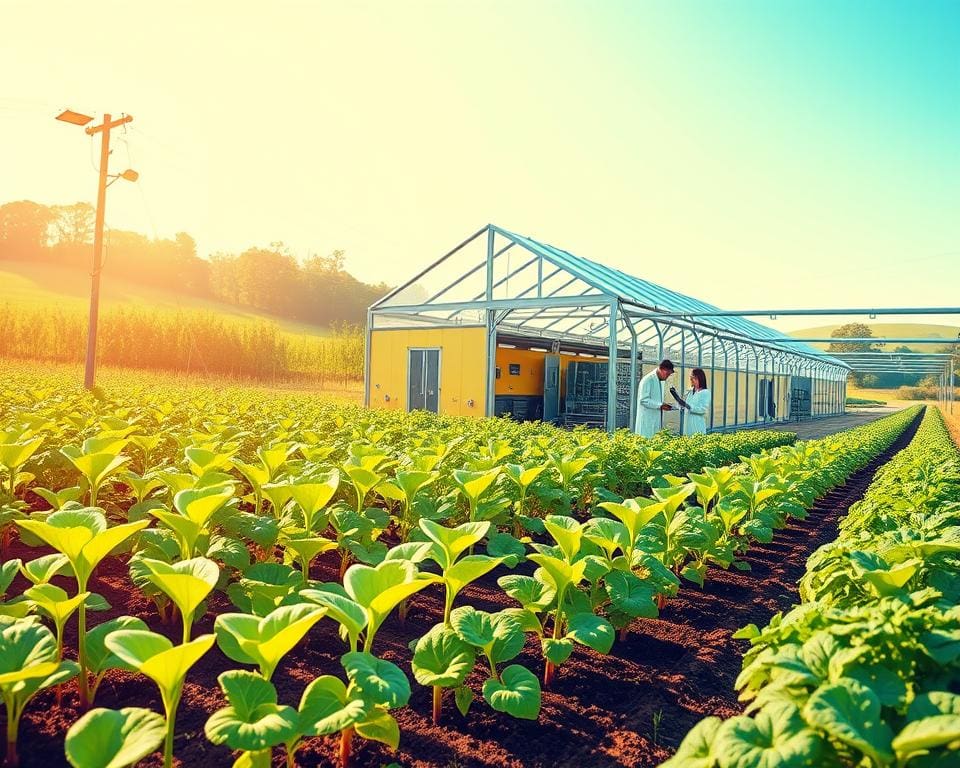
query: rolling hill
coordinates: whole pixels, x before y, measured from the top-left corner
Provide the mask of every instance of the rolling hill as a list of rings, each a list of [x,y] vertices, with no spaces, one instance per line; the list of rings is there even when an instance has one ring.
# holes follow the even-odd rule
[[[89,272],[60,265],[41,262],[0,261],[0,305],[32,307],[47,307],[85,312],[88,306],[90,291]],[[243,321],[266,321],[277,324],[283,332],[298,335],[328,336],[330,330],[323,326],[300,323],[253,310],[199,297],[179,294],[133,283],[110,275],[106,263],[101,283],[101,305],[103,309],[133,307],[153,308],[174,311],[205,311]]]
[[[877,338],[924,338],[950,340],[955,340],[960,332],[960,327],[933,324],[915,323],[866,323]],[[840,327],[840,323],[792,331],[789,335],[799,338],[823,338],[830,337],[833,331]],[[933,351],[937,345],[925,344],[908,345],[914,351]],[[811,345],[821,349],[827,349],[829,343]]]

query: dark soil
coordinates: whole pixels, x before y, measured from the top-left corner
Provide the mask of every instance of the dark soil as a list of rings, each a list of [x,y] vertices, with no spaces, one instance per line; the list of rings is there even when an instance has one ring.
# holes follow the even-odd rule
[[[618,641],[607,657],[578,646],[544,693],[539,722],[522,721],[491,711],[479,694],[481,676],[470,681],[478,696],[467,718],[461,717],[447,691],[441,725],[431,725],[431,691],[416,684],[409,706],[394,712],[400,724],[401,744],[396,755],[380,744],[355,739],[355,766],[373,768],[395,762],[405,768],[500,768],[654,766],[669,756],[689,729],[705,715],[731,716],[740,712],[733,686],[747,642],[732,640],[732,633],[748,623],[765,624],[775,612],[787,609],[797,600],[796,583],[812,550],[836,537],[836,520],[863,494],[877,468],[908,443],[916,428],[916,422],[888,451],[819,501],[804,521],[796,521],[778,533],[774,543],[752,547],[747,559],[753,570],[746,572],[711,568],[704,590],[688,583],[664,609],[659,620],[636,620],[625,642]],[[229,766],[233,761],[228,749],[209,744],[202,731],[209,714],[226,704],[216,680],[218,673],[239,667],[214,647],[189,675],[178,714],[175,753],[182,766]],[[64,733],[77,718],[75,685],[68,684],[58,707],[53,690],[40,693],[28,706],[20,727],[20,752],[23,768],[56,768],[67,765],[63,755]],[[333,622],[322,619],[297,649],[285,658],[273,676],[281,702],[296,706],[305,686],[319,674],[344,675],[338,659],[345,650]],[[423,635],[442,615],[442,593],[433,586],[413,598],[407,621],[391,618],[378,633],[373,651],[410,672],[408,642]],[[162,627],[152,603],[131,586],[124,563],[114,558],[101,566],[90,585],[114,606],[108,614],[87,614],[90,625],[120,614],[137,616],[178,643],[180,629]],[[141,706],[163,711],[154,683],[136,675],[114,671],[103,681],[95,706],[115,708]],[[464,591],[456,603],[493,611],[512,604],[494,581],[499,572]],[[299,766],[333,766],[338,746],[334,736],[307,741],[298,753]],[[209,613],[195,625],[194,636],[212,631],[214,615],[235,610],[219,592],[211,601]],[[517,661],[543,677],[538,644],[531,640]],[[330,561],[310,575],[321,580],[337,580],[336,566]],[[17,544],[10,556],[32,559],[42,552]],[[68,647],[76,647],[76,621],[72,620],[65,639]],[[28,585],[19,576],[9,593],[16,594]],[[283,765],[282,749],[276,749],[274,764]],[[161,766],[159,754],[142,764]]]

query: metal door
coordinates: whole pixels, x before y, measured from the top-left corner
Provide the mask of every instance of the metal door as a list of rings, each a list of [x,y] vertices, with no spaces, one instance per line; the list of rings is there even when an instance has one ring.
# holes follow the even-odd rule
[[[545,356],[544,381],[544,397],[542,418],[544,422],[555,422],[559,417],[560,391],[560,355],[549,354]]]
[[[408,410],[425,410],[435,413],[439,413],[440,348],[416,348],[409,350],[408,367]]]

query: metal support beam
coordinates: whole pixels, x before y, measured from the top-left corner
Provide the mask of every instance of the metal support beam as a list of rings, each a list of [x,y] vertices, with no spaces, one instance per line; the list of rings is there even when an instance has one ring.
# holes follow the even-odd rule
[[[617,323],[618,301],[613,301],[610,305],[608,351],[607,409],[607,430],[609,434],[613,435],[617,427],[617,368],[618,352]]]

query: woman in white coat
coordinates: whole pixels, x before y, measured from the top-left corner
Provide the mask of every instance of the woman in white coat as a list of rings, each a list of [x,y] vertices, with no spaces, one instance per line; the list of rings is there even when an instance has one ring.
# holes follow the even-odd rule
[[[685,408],[683,432],[684,436],[705,433],[707,424],[707,415],[711,406],[711,394],[708,388],[704,371],[699,368],[693,368],[690,374],[690,388],[684,397],[685,404],[681,407]]]

